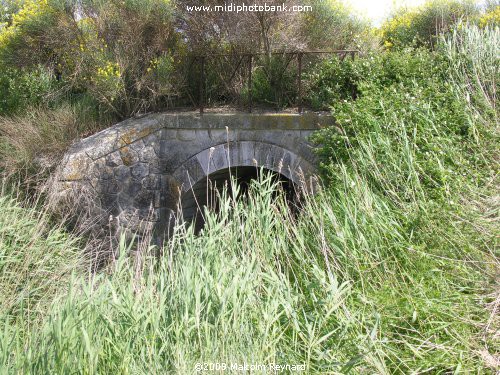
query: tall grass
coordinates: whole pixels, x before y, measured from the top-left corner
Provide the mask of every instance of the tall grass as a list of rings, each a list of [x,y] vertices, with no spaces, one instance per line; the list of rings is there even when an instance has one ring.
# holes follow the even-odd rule
[[[500,63],[499,59],[500,45],[500,28],[496,26],[488,26],[483,29],[473,25],[459,25],[449,36],[443,37],[440,46],[445,55],[452,64],[452,79],[462,95],[474,105],[478,106],[476,114],[481,115],[485,106],[490,108],[495,119],[495,125],[498,125],[497,110],[497,84],[500,77]]]
[[[22,207],[2,189],[0,197],[0,335],[0,372],[5,373],[10,368],[9,361],[29,349],[25,346],[30,337],[37,334],[39,327],[47,318],[47,312],[57,297],[66,295],[72,274],[82,262],[82,256],[78,249],[77,242],[61,229],[48,221],[48,216],[31,209]]]
[[[50,173],[55,169],[70,144],[78,138],[87,136],[109,125],[110,120],[103,117],[97,121],[93,102],[84,98],[73,103],[67,102],[60,102],[55,108],[45,108],[41,106],[33,106],[28,108],[22,113],[0,116],[0,177],[11,183],[21,182],[23,190],[29,191],[34,188],[41,189]]]
[[[304,364],[307,373],[370,373],[385,374],[494,373],[498,368],[498,292],[498,201],[495,185],[498,170],[494,155],[495,125],[488,114],[483,127],[460,94],[467,81],[457,70],[454,85],[442,81],[442,65],[436,67],[434,54],[392,54],[380,65],[386,70],[360,84],[360,98],[335,108],[340,127],[322,132],[323,156],[328,155],[330,183],[314,196],[306,196],[298,215],[292,212],[270,176],[253,182],[245,200],[221,193],[218,212],[205,211],[205,228],[197,235],[194,228],[179,224],[163,248],[145,247],[138,252],[122,240],[117,258],[98,274],[78,255],[76,240],[59,229],[50,229],[49,219],[3,194],[0,203],[0,372],[23,373],[195,373],[197,363]],[[395,79],[392,75],[391,64],[401,65]],[[447,58],[463,59],[462,53]]]
[[[359,177],[346,172],[344,183],[306,200],[298,218],[291,214],[283,196],[275,194],[276,187],[269,177],[252,183],[247,200],[222,196],[218,213],[205,211],[206,227],[196,236],[192,227],[178,226],[172,239],[159,254],[153,247],[134,257],[127,256],[130,248],[122,241],[119,258],[105,272],[87,275],[80,266],[59,292],[45,297],[50,303],[43,320],[27,334],[22,331],[28,322],[17,319],[16,311],[2,316],[0,362],[4,368],[25,373],[194,373],[197,362],[305,364],[308,373],[344,373],[355,368],[357,372],[400,373],[418,372],[428,369],[434,372],[484,368],[477,354],[480,322],[485,321],[486,311],[475,302],[482,277],[479,267],[464,260],[467,254],[457,250],[455,258],[445,258],[414,243],[404,229],[405,219],[386,198],[377,194]],[[9,259],[25,249],[20,245],[10,246],[8,240],[1,258],[3,270],[11,270]],[[33,291],[38,288],[28,284],[16,287],[17,293]],[[6,225],[2,239],[3,243],[14,232]],[[61,265],[53,265],[49,275],[60,275]],[[13,210],[20,210],[14,202],[2,200]],[[3,271],[0,286],[10,283]],[[51,244],[57,236],[50,234],[45,240]],[[43,253],[45,248],[35,248],[37,254]],[[32,269],[43,269],[45,262]],[[35,223],[24,222],[28,228]]]

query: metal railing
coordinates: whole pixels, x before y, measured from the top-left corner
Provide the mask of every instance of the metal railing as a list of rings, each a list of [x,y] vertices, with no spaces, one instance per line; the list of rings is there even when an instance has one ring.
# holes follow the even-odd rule
[[[196,55],[192,56],[199,65],[199,84],[198,88],[199,94],[197,106],[201,115],[204,113],[206,106],[206,89],[205,85],[206,79],[206,65],[208,60],[225,57],[230,57],[237,58],[238,62],[230,76],[231,81],[246,59],[247,68],[246,77],[246,82],[248,95],[246,108],[248,112],[252,112],[254,107],[253,98],[253,86],[252,76],[256,57],[265,56],[272,56],[279,55],[288,57],[288,62],[285,67],[285,70],[292,60],[296,60],[297,64],[296,82],[297,86],[297,109],[298,113],[303,113],[303,60],[305,56],[316,55],[337,55],[342,62],[347,56],[354,60],[359,51],[355,50],[332,50],[328,51],[305,51],[283,52],[259,53],[253,53],[241,54],[237,53]]]

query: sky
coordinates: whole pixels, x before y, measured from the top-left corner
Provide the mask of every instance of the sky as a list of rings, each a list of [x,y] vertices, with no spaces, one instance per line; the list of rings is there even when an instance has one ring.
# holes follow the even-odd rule
[[[347,0],[346,2],[351,4],[353,8],[359,12],[363,15],[371,19],[374,25],[379,26],[384,19],[384,18],[388,16],[393,9],[403,5],[411,7],[421,5],[425,0],[408,0],[404,1],[400,0]]]

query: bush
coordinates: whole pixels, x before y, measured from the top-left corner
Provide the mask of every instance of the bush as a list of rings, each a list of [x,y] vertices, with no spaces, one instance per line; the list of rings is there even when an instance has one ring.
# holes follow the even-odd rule
[[[274,55],[269,58],[266,57],[260,61],[260,65],[255,70],[252,79],[253,86],[252,93],[254,102],[261,103],[265,105],[271,104],[279,109],[287,107],[296,103],[297,88],[296,85],[296,71],[291,60],[296,60],[290,55]]]
[[[371,46],[372,37],[369,32],[369,24],[354,15],[344,2],[336,0],[311,0],[309,2],[312,7],[312,12],[304,12],[302,15],[302,33],[309,49],[330,50],[356,49],[364,51]]]
[[[128,117],[134,114],[158,109],[161,100],[177,93],[179,88],[175,86],[176,81],[182,81],[173,77],[174,63],[171,54],[177,47],[178,37],[174,27],[173,9],[170,3],[158,0],[152,0],[140,3],[131,0],[123,2],[92,2],[84,3],[84,10],[86,17],[79,22],[80,27],[86,32],[81,48],[80,57],[84,82],[79,82],[99,101],[120,118]]]
[[[429,0],[423,5],[415,9],[401,9],[381,26],[379,31],[382,42],[386,48],[394,48],[399,49],[407,47],[419,47],[424,46],[430,48],[436,46],[439,35],[450,31],[459,21],[463,21],[474,18],[479,14],[479,10],[473,1],[465,0]]]
[[[337,58],[323,60],[317,65],[305,76],[306,88],[305,99],[313,109],[321,110],[322,109],[329,109],[332,104],[341,101],[353,99],[357,94],[357,84],[360,78],[353,62],[349,59],[342,61]]]
[[[299,214],[293,214],[269,177],[252,183],[246,200],[221,195],[218,212],[204,211],[206,226],[198,236],[193,228],[178,224],[172,238],[160,249],[120,244],[117,256],[102,273],[87,272],[75,239],[51,223],[48,216],[21,205],[2,191],[0,201],[0,370],[15,373],[191,373],[200,362],[305,364],[307,373],[451,373],[488,371],[488,359],[500,351],[495,336],[497,296],[487,297],[498,273],[496,202],[496,100],[498,29],[458,31],[434,52],[424,49],[404,49],[340,64],[337,60],[326,61],[310,74],[310,100],[319,107],[331,105],[338,125],[320,131],[313,137],[322,146],[319,151],[328,184],[314,197],[305,197]],[[133,46],[135,30],[142,30],[146,39],[156,35],[139,27],[153,16],[151,8],[124,25],[143,2],[87,3],[102,12],[119,7],[118,18],[103,14],[103,25],[87,17],[86,45],[72,45],[70,54],[56,54],[63,82],[71,87],[71,105],[56,105],[52,111],[39,108],[0,119],[0,160],[7,173],[20,165],[43,161],[42,155],[60,155],[75,136],[90,131],[87,108],[97,108],[96,101],[119,114],[150,107],[159,96],[136,97],[161,75],[170,75],[176,62],[161,42],[143,40]],[[53,88],[16,77],[16,87],[35,87],[27,97],[45,97]],[[259,100],[277,101],[263,73],[256,73],[254,88],[263,94]],[[293,77],[281,84],[293,91]],[[490,317],[485,305],[491,301],[495,307]],[[171,91],[169,78],[160,96]],[[280,60],[268,72],[280,72]],[[148,56],[150,45],[160,46]],[[34,58],[32,68],[42,63]]]
[[[500,26],[500,5],[496,5],[491,9],[489,10],[479,17],[478,24],[479,26],[483,28],[487,26],[493,27]]]
[[[321,154],[327,163],[331,159],[337,164],[342,165],[353,159],[367,161],[355,167],[363,170],[371,180],[380,185],[380,190],[406,200],[420,193],[430,194],[435,197],[448,194],[457,182],[454,177],[458,169],[463,168],[471,161],[465,160],[462,151],[463,144],[471,141],[474,128],[462,99],[458,98],[449,80],[449,72],[443,58],[423,50],[395,52],[358,60],[356,66],[360,80],[358,84],[359,95],[357,100],[333,103],[333,111],[340,128],[322,130],[315,138],[317,142],[322,144]],[[380,164],[384,164],[384,176],[376,175]],[[390,155],[398,155],[393,164],[386,158]],[[370,152],[370,156],[361,156],[366,152]]]
[[[0,115],[12,114],[22,110],[29,106],[45,105],[50,106],[57,102],[60,97],[58,90],[60,86],[53,74],[41,65],[31,70],[20,70],[12,68],[5,68],[0,73]]]
[[[175,91],[172,85],[175,81],[169,74],[172,69],[165,70],[170,51],[176,47],[177,39],[173,24],[173,11],[170,3],[157,0],[143,2],[140,7],[136,1],[114,2],[85,1],[81,4],[56,0],[48,0],[40,1],[30,0],[23,3],[22,8],[12,16],[12,22],[0,31],[0,60],[5,67],[27,71],[41,65],[58,79],[66,92],[77,94],[84,92],[91,94],[102,106],[119,118],[128,117],[136,113],[154,109],[158,99]],[[157,75],[163,75],[162,79],[157,79]]]
[[[367,25],[349,14],[348,9],[339,2],[310,0],[313,11],[301,13],[289,12],[261,14],[226,15],[209,12],[188,13],[184,1],[148,0],[140,4],[134,0],[102,2],[98,1],[28,0],[20,3],[9,0],[6,4],[13,9],[5,12],[6,25],[0,29],[0,65],[6,69],[30,73],[41,67],[57,80],[57,87],[50,94],[54,96],[63,91],[68,96],[86,94],[92,96],[99,104],[100,110],[121,119],[140,113],[165,109],[173,104],[193,104],[199,101],[199,77],[193,77],[189,56],[196,54],[266,52],[263,63],[255,63],[255,83],[252,89],[256,102],[270,103],[279,108],[294,104],[296,97],[295,68],[286,69],[286,57],[269,55],[274,51],[292,51],[308,49],[360,48],[367,43]],[[207,104],[229,103],[247,100],[248,94],[245,90],[246,69],[235,69],[236,63],[231,56],[227,61],[221,57],[218,63],[206,63]]]

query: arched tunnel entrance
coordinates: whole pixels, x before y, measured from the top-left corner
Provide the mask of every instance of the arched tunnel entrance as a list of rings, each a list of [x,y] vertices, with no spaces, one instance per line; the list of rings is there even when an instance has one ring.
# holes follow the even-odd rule
[[[228,196],[238,199],[245,199],[252,181],[260,178],[262,173],[266,176],[270,176],[278,188],[276,194],[282,191],[289,205],[295,207],[299,204],[299,196],[297,186],[288,178],[282,174],[266,169],[253,166],[238,166],[240,167],[223,168],[208,175],[196,183],[181,196],[182,209],[182,213],[184,221],[194,225],[195,232],[198,233],[204,226],[204,221],[203,212],[205,206],[217,212],[219,200],[218,196],[222,195],[223,189],[227,189]],[[237,196],[230,181],[232,179],[238,187]]]
[[[295,185],[300,195],[314,194],[317,184],[317,157],[314,151],[315,146],[309,140],[309,136],[319,129],[334,125],[333,116],[309,113],[299,115],[284,113],[207,113],[202,116],[188,112],[170,113],[154,113],[129,119],[75,143],[65,155],[54,177],[49,194],[54,207],[66,205],[80,213],[85,220],[96,222],[96,232],[118,237],[123,234],[128,237],[153,235],[159,244],[171,236],[181,217],[181,198],[185,197],[183,207],[186,218],[194,217],[198,209],[196,201],[205,204],[212,199],[207,192],[207,177],[220,187],[229,175],[228,168],[238,167],[229,171],[239,177],[244,191],[246,183],[257,175],[256,166],[279,173],[286,190],[295,191],[286,187]],[[190,200],[190,189],[194,187]]]

